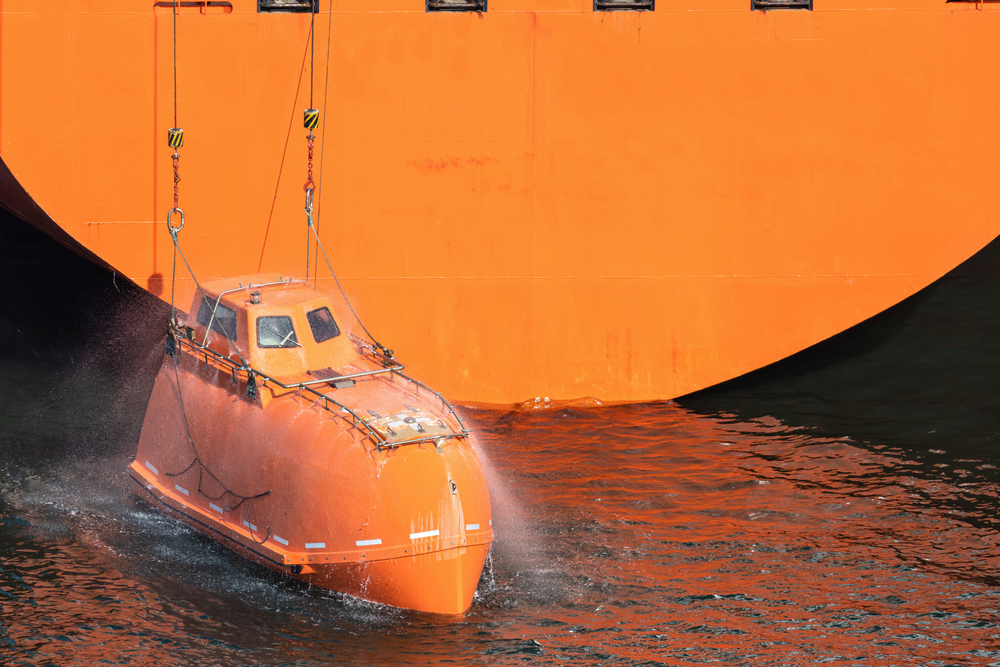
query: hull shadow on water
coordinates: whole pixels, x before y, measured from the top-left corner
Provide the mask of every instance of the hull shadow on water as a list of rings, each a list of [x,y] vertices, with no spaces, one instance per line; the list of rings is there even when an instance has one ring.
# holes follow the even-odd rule
[[[877,316],[815,346],[758,371],[677,400],[680,405],[696,412],[738,422],[759,422],[762,418],[775,419],[788,426],[788,433],[848,438],[859,446],[902,460],[893,467],[924,483],[911,485],[924,505],[961,513],[970,524],[991,528],[997,525],[995,492],[1000,454],[1000,289],[1000,237],[934,284]],[[859,486],[869,485],[868,479],[859,479]]]
[[[162,350],[167,307],[143,291],[87,263],[12,217],[0,217],[0,262],[10,289],[0,291],[0,367],[5,399],[0,406],[0,663],[18,665],[161,664],[165,665],[494,664],[677,665],[721,660],[749,665],[835,661],[851,664],[975,664],[1000,660],[996,615],[1000,597],[995,501],[999,490],[993,442],[1000,428],[994,391],[1000,248],[996,242],[934,286],[870,321],[774,366],[673,403],[503,412],[465,411],[479,433],[491,486],[496,542],[471,612],[456,619],[391,609],[295,584],[254,566],[133,499],[126,474]]]

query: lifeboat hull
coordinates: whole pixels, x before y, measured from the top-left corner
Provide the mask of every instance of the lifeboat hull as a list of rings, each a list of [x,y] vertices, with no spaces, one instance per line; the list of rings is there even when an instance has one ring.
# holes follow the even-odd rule
[[[470,606],[492,539],[489,493],[473,440],[453,438],[394,448],[375,444],[362,428],[352,427],[341,411],[330,411],[300,392],[285,392],[265,384],[254,399],[246,397],[245,385],[205,359],[183,352],[177,359],[167,355],[155,382],[136,457],[129,468],[140,497],[253,561],[304,582],[384,604],[435,613],[460,614]],[[378,379],[356,389],[377,394],[383,405],[387,401],[427,407],[426,396],[390,379]]]

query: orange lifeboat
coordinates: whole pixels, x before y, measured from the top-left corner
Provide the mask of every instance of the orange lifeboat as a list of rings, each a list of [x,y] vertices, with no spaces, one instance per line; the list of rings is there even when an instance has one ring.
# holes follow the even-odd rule
[[[245,557],[298,580],[387,605],[440,613],[461,613],[470,606],[492,539],[490,497],[473,438],[454,409],[438,394],[407,375],[392,353],[350,333],[342,302],[335,302],[302,282],[275,276],[253,276],[209,283],[195,299],[186,321],[181,316],[172,324],[165,357],[152,392],[131,474],[141,497]]]

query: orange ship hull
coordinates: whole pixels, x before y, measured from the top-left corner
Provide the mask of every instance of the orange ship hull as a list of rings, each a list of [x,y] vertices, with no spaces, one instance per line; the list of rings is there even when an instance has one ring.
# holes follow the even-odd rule
[[[486,13],[427,13],[422,0],[320,0],[315,25],[316,58],[310,61],[310,15],[258,13],[255,0],[184,4],[177,20],[177,123],[186,129],[180,197],[188,222],[180,243],[203,281],[256,269],[303,276],[306,232],[302,203],[306,148],[300,113],[312,102],[323,118],[317,134],[317,222],[336,269],[373,332],[411,361],[413,372],[458,400],[508,404],[536,396],[644,400],[675,397],[766,365],[837,333],[918,291],[984,246],[1000,232],[1000,136],[992,119],[1000,108],[994,65],[1000,55],[1000,4],[920,0],[816,0],[813,11],[750,11],[746,0],[679,0],[646,12],[594,12],[590,0],[491,0]],[[0,7],[0,153],[8,172],[0,175],[0,202],[158,295],[169,299],[171,244],[163,222],[173,197],[166,129],[174,125],[172,11],[169,3],[103,0],[88,3],[5,0]],[[185,302],[193,287],[187,279],[177,286]]]

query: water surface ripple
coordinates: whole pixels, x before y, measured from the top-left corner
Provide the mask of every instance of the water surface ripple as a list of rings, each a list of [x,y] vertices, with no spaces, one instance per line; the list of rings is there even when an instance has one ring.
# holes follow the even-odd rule
[[[910,450],[833,437],[770,417],[752,419],[698,414],[672,403],[509,412],[465,411],[478,432],[492,487],[496,541],[472,609],[459,619],[396,610],[296,584],[258,568],[132,498],[126,471],[131,446],[85,447],[79,441],[109,417],[96,409],[77,417],[77,428],[46,427],[46,392],[19,397],[16,409],[0,415],[9,426],[0,440],[0,663],[11,665],[177,665],[490,664],[675,665],[722,661],[748,665],[813,663],[939,665],[1000,664],[1000,571],[996,513],[997,461],[934,450]]]

